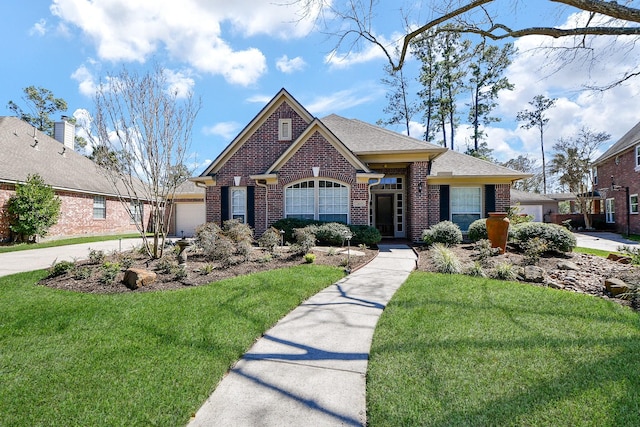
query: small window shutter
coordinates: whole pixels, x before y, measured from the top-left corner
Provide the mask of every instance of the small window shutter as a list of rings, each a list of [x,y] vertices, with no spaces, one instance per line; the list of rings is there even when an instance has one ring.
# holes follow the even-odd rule
[[[488,212],[495,212],[496,206],[495,185],[485,185],[485,217],[489,217]]]
[[[255,205],[254,201],[255,197],[255,187],[251,186],[247,186],[247,223],[250,227],[255,228]]]
[[[440,185],[440,221],[450,220],[450,189],[448,185]]]
[[[229,188],[228,186],[225,186],[221,187],[221,222],[223,222],[229,219],[229,212],[230,208],[229,201]]]

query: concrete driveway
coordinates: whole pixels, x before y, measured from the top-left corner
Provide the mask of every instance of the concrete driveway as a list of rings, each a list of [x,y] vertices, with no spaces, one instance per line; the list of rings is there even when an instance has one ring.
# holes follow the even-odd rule
[[[625,245],[634,248],[640,248],[640,243],[626,239],[618,234],[610,232],[575,232],[574,234],[576,238],[578,247],[582,247],[610,251],[617,251],[619,247]]]
[[[0,277],[12,274],[47,268],[51,266],[54,262],[63,261],[70,261],[87,259],[89,254],[89,249],[101,250],[107,253],[116,250],[129,250],[142,244],[142,239],[138,238],[133,238],[73,245],[69,245],[50,248],[35,249],[4,253],[0,253]]]

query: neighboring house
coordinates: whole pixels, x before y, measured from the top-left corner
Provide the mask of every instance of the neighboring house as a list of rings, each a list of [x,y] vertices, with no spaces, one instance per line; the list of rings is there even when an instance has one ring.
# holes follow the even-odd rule
[[[0,117],[0,241],[8,241],[11,237],[5,206],[7,201],[15,192],[15,182],[25,182],[29,175],[38,174],[54,189],[56,194],[62,201],[59,221],[49,229],[47,237],[55,237],[114,234],[136,232],[135,225],[117,197],[107,179],[99,172],[96,164],[84,156],[74,151],[75,127],[70,123],[63,121],[56,123],[55,134],[59,141],[48,136],[37,130],[29,124],[15,117]],[[149,211],[143,206],[139,211],[141,216]]]
[[[640,121],[593,163],[597,181],[596,186],[605,203],[604,209],[606,223],[613,225],[617,231],[623,233],[640,234],[640,221],[638,199],[640,192]]]
[[[333,115],[320,119],[314,117],[283,88],[238,135],[194,182],[206,187],[206,221],[220,223],[227,219],[236,218],[253,226],[258,237],[273,223],[282,218],[306,218],[374,226],[386,237],[418,239],[424,229],[442,220],[451,220],[466,230],[469,224],[493,211],[506,211],[510,205],[510,189],[512,181],[530,176],[497,165],[359,121]]]
[[[511,203],[513,207],[518,206],[521,214],[532,215],[535,222],[550,222],[552,214],[558,214],[558,201],[542,194],[523,191],[511,188]]]
[[[169,223],[169,235],[181,237],[193,237],[198,226],[206,222],[205,195],[205,189],[197,186],[193,181],[185,181],[176,190],[175,194],[169,197],[171,217]]]

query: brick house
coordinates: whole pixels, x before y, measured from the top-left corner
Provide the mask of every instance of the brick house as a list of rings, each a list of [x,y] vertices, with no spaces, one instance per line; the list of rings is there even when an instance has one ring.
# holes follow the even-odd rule
[[[29,174],[39,174],[48,185],[52,186],[56,194],[62,200],[60,216],[58,222],[50,228],[47,237],[62,237],[115,234],[137,232],[136,227],[106,178],[99,172],[95,163],[74,150],[75,126],[65,121],[56,123],[55,133],[57,140],[37,130],[29,124],[15,117],[0,117],[0,242],[12,239],[5,207],[7,201],[15,192],[15,182],[25,182]],[[139,213],[142,215],[149,210],[143,206]]]
[[[424,229],[442,220],[452,220],[465,230],[473,220],[487,216],[488,212],[507,210],[510,205],[510,189],[512,181],[530,176],[485,161],[356,120],[331,115],[320,119],[314,117],[283,88],[276,95],[205,170],[199,177],[192,178],[199,186],[206,186],[206,221],[220,223],[229,218],[236,218],[251,225],[259,237],[273,222],[286,217],[306,218],[376,226],[384,237],[418,239]]]
[[[615,228],[617,232],[623,233],[640,234],[640,220],[638,202],[638,196],[640,192],[640,121],[594,162],[594,172],[596,176],[596,187],[604,201],[605,221]]]

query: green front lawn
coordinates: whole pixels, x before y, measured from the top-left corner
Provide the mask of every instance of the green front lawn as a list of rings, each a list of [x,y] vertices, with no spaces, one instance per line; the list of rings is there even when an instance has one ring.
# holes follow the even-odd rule
[[[153,426],[183,426],[210,394],[224,374],[261,334],[304,300],[342,277],[342,269],[312,265],[305,265],[239,277],[204,286],[175,291],[97,295],[60,291],[33,285],[46,274],[41,271],[8,276],[0,279],[0,426]]]
[[[463,276],[442,275],[416,272],[412,274],[384,311],[375,332],[367,377],[367,405],[369,426],[640,426],[640,314],[599,298],[524,284]]]

